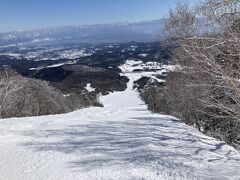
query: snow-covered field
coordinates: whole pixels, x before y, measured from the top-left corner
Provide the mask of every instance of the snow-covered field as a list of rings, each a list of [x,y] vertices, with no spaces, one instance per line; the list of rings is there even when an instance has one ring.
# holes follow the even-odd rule
[[[171,117],[152,113],[147,110],[147,108],[139,98],[137,92],[132,89],[133,80],[140,77],[130,73],[126,73],[130,79],[127,90],[123,92],[116,92],[100,98],[105,107],[104,108],[92,107],[66,114],[37,117],[4,119],[0,120],[0,180],[71,180],[75,179],[86,180],[129,180],[151,180],[174,179],[214,179],[218,180],[225,179],[239,179],[240,175],[240,154],[223,142],[207,136]]]

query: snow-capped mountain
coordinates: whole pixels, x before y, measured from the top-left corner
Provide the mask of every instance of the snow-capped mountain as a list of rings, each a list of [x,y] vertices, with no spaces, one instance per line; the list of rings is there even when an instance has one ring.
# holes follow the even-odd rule
[[[108,24],[87,25],[77,26],[68,26],[49,28],[37,30],[27,31],[19,31],[4,33],[0,33],[0,45],[7,45],[23,43],[28,43],[32,44],[41,43],[59,43],[63,42],[76,43],[92,43],[115,42],[128,42],[132,41],[145,42],[153,41],[157,39],[157,35],[161,33],[162,25],[164,20],[145,21],[132,23],[123,22]]]

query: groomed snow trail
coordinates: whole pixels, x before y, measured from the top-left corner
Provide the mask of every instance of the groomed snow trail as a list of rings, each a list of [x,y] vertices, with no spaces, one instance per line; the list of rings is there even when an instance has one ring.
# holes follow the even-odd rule
[[[130,74],[131,80],[126,91],[122,92],[116,92],[100,99],[106,107],[102,108],[92,107],[67,114],[38,117],[4,119],[0,121],[0,180],[7,180],[101,180],[151,180],[174,179],[187,179],[191,180],[198,179],[240,179],[240,155],[233,148],[218,140],[206,136],[194,129],[169,116],[165,116],[149,112],[144,104],[139,98],[137,92],[132,89],[133,79]]]

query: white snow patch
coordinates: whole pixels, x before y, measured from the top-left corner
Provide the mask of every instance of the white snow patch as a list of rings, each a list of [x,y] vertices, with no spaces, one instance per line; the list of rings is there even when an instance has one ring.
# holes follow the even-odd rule
[[[173,71],[180,70],[183,68],[179,65],[164,65],[165,66],[163,66],[165,70],[166,68],[166,71]]]
[[[50,65],[51,66],[46,66],[46,68],[59,67],[59,66],[68,65],[75,64],[78,62],[76,61],[69,61],[61,63]]]
[[[138,49],[138,46],[132,46],[134,45],[130,46],[131,47],[127,50],[131,51],[135,51],[137,47]]]
[[[180,68],[180,66],[168,65],[162,65],[161,63],[157,62],[148,62],[144,63],[143,61],[133,60],[126,60],[126,62],[118,68],[122,69],[121,70],[123,74],[130,73],[136,78],[139,79],[142,77],[149,77],[159,82],[165,82],[165,80],[159,79],[155,76],[157,75],[160,75],[164,73],[165,72],[173,71]]]
[[[61,67],[59,66],[68,65],[75,64],[78,62],[76,61],[66,61],[66,62],[55,64],[47,66],[42,66],[35,68],[31,68],[28,70],[40,70],[46,68]]]
[[[67,97],[71,96],[71,94],[65,94],[62,96]]]
[[[56,39],[52,38],[45,38],[43,39],[36,39],[32,40],[32,43],[36,43],[43,42],[52,41]],[[37,37],[37,36],[36,35],[36,37]]]
[[[143,63],[143,61],[131,60],[126,60],[125,64],[124,64],[119,67],[122,71],[123,73],[130,72],[138,73],[133,71],[136,70],[142,70],[142,71],[146,70],[149,72],[143,72],[146,73],[150,72],[150,71],[159,73],[159,71],[156,71],[164,68],[162,67],[161,63],[155,62],[151,62]]]
[[[85,88],[87,90],[89,91],[87,92],[91,92],[95,91],[95,88],[92,88],[90,83],[89,82]]]
[[[130,47],[135,49],[139,47],[137,46],[130,46]]]
[[[18,53],[8,52],[6,53],[0,53],[0,55],[3,55],[11,57],[18,59],[22,57],[22,55]]]
[[[149,55],[145,53],[143,53],[138,55],[141,57],[147,57]]]
[[[84,50],[86,49],[82,49],[80,50],[67,50],[61,51],[57,54],[59,55],[58,59],[66,59],[64,58],[69,59],[75,59],[77,58],[90,56],[94,53],[88,53]]]

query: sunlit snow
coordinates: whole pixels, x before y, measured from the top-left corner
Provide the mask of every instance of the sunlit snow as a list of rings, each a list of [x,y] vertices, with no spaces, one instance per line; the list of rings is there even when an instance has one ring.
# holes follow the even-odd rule
[[[100,101],[104,104],[104,108],[98,107],[91,107],[66,114],[37,117],[15,118],[0,120],[0,179],[19,180],[40,180],[44,179],[53,180],[57,179],[66,180],[72,179],[87,180],[128,180],[132,179],[139,180],[185,179],[189,180],[200,179],[239,179],[240,175],[240,154],[222,141],[206,136],[194,128],[186,125],[177,119],[172,117],[153,113],[149,111],[144,103],[140,100],[139,95],[132,87],[134,81],[141,77],[140,72],[136,74],[128,71],[124,74],[129,77],[128,89],[123,92],[115,92],[107,96],[101,96]],[[136,65],[140,62],[132,62],[127,64],[130,66]],[[141,74],[145,75],[146,71]],[[128,67],[125,63],[124,67]]]

